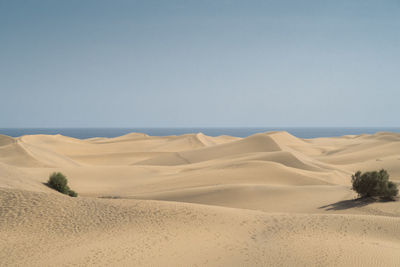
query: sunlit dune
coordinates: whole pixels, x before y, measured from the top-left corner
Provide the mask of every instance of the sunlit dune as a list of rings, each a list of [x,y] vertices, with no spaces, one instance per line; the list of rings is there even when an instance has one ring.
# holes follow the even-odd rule
[[[267,132],[241,138],[227,136],[211,137],[201,133],[161,137],[135,133],[113,138],[93,138],[81,140],[59,135],[34,135],[12,138],[0,134],[0,266],[58,266],[63,265],[150,266],[400,266],[400,202],[369,202],[354,200],[357,196],[351,189],[350,175],[358,170],[366,171],[386,168],[394,182],[400,182],[400,134],[390,133],[329,138],[301,139],[284,132]],[[66,175],[71,188],[80,194],[78,198],[72,198],[54,191],[45,185],[50,173],[58,171]]]

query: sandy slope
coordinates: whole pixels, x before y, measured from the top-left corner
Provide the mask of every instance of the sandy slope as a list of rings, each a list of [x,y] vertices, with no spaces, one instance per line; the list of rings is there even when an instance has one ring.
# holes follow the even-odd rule
[[[351,200],[356,197],[349,187],[350,174],[359,169],[364,171],[384,167],[391,173],[393,181],[400,181],[400,135],[391,133],[333,138],[299,139],[285,132],[259,133],[244,139],[226,136],[210,137],[200,133],[179,136],[155,137],[134,133],[115,138],[94,138],[82,140],[62,136],[35,135],[16,138],[0,135],[0,265],[36,266],[83,265],[204,266],[267,266],[400,266],[400,202],[378,203],[367,203]],[[52,171],[61,171],[67,175],[71,187],[81,195],[76,199],[61,195],[43,185]]]

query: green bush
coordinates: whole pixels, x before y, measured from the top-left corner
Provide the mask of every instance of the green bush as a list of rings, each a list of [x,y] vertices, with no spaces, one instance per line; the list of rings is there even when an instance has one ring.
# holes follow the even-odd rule
[[[64,194],[66,194],[72,197],[77,197],[77,193],[70,189],[68,185],[68,181],[66,177],[61,173],[60,172],[56,172],[51,174],[47,183],[48,186],[53,189]]]
[[[352,184],[352,189],[358,193],[360,197],[378,197],[386,199],[391,199],[392,201],[398,193],[397,185],[390,181],[389,180],[389,175],[386,170],[382,169],[383,170],[361,173],[361,171],[357,171],[351,178]]]
[[[69,196],[73,197],[77,197],[78,194],[74,191],[72,190],[71,189],[68,193]]]

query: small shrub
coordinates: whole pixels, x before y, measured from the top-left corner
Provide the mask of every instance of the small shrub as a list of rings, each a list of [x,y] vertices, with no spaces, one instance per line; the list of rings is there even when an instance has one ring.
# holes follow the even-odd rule
[[[384,198],[388,199],[392,199],[396,196],[397,196],[399,191],[396,184],[388,180],[387,187],[385,190]]]
[[[382,169],[383,170],[362,173],[358,171],[353,175],[351,179],[352,183],[352,189],[358,193],[360,197],[378,197],[393,200],[395,196],[397,196],[398,192],[397,185],[390,181],[389,180],[389,175],[386,170]]]
[[[66,177],[61,173],[60,172],[56,172],[52,174],[51,174],[47,183],[48,186],[53,189],[64,194],[66,194],[72,197],[76,197],[77,195],[77,193],[70,189],[68,185],[68,181]]]

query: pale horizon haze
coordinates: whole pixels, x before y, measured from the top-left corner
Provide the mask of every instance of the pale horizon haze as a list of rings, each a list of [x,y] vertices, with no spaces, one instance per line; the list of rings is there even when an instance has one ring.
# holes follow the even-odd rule
[[[116,1],[89,0],[85,1],[0,1],[0,128],[13,127],[285,127],[373,127],[400,127],[400,74],[400,1],[394,1]]]

